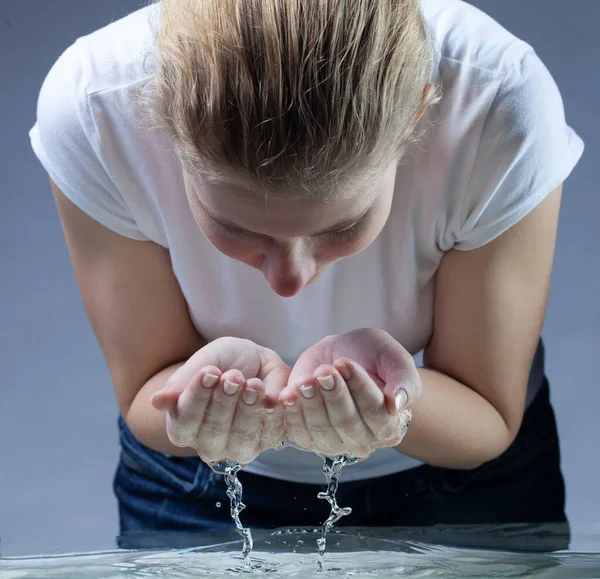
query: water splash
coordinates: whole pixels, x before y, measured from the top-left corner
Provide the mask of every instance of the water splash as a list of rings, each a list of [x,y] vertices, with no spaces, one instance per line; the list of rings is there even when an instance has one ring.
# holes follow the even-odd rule
[[[329,516],[322,526],[321,538],[317,539],[318,553],[318,558],[317,563],[319,571],[323,571],[323,558],[326,548],[326,544],[327,534],[336,522],[344,516],[351,514],[352,510],[350,507],[341,508],[337,503],[336,495],[342,468],[347,465],[355,464],[359,459],[348,457],[344,455],[339,455],[335,457],[324,457],[323,472],[326,479],[327,487],[326,491],[318,494],[319,499],[327,500],[331,506],[331,511]]]
[[[243,539],[243,544],[242,555],[246,571],[252,571],[251,565],[250,554],[253,548],[253,539],[250,529],[244,528],[240,519],[240,513],[247,507],[242,501],[242,494],[243,488],[237,476],[238,473],[242,468],[241,464],[235,461],[228,461],[226,460],[210,465],[214,472],[223,476],[227,486],[227,495],[230,499],[231,515],[236,527],[236,529]]]

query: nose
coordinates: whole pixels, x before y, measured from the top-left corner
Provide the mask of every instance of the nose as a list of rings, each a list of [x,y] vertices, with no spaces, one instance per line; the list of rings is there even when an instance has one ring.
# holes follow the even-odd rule
[[[310,249],[301,239],[293,244],[285,247],[271,247],[263,254],[262,272],[274,292],[283,297],[291,297],[297,294],[314,276],[316,269],[315,259]]]

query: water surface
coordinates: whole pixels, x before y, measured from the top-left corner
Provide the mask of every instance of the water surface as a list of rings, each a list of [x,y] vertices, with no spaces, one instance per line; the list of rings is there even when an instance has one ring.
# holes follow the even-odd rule
[[[0,579],[167,579],[176,578],[187,579],[209,577],[216,579],[267,575],[270,579],[289,578],[293,579],[376,578],[402,577],[406,578],[443,577],[468,579],[485,577],[508,578],[600,579],[600,553],[548,552],[538,551],[550,537],[538,535],[540,542],[531,541],[531,551],[514,551],[434,545],[412,540],[397,540],[389,529],[384,532],[369,530],[333,531],[328,542],[328,549],[323,561],[324,572],[319,572],[317,566],[317,543],[322,530],[301,528],[257,533],[251,558],[252,572],[245,570],[241,553],[243,542],[239,540],[222,542],[191,549],[143,549],[56,556],[0,559]],[[460,543],[460,531],[453,537]],[[517,528],[512,536],[524,533]],[[519,540],[516,545],[526,546]]]

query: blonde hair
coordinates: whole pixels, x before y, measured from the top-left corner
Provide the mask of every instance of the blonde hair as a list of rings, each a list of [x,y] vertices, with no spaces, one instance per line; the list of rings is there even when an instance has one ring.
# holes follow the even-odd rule
[[[403,159],[409,144],[418,141],[424,132],[415,133],[417,116],[423,104],[428,107],[442,100],[440,87],[432,84],[426,104],[421,101],[430,78],[433,60],[426,26],[415,0],[150,0],[150,4],[160,3],[160,19],[156,33],[156,72],[150,82],[150,92],[143,100],[144,109],[156,126],[167,130],[187,172],[201,180],[221,179],[236,175],[280,196],[293,191],[326,200],[338,194],[349,179],[374,177],[384,164]]]

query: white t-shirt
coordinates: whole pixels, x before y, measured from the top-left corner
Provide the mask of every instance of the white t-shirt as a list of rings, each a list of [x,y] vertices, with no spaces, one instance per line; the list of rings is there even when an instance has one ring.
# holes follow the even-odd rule
[[[562,99],[553,78],[532,48],[475,7],[459,0],[421,0],[422,10],[434,42],[436,55],[431,80],[443,84],[444,100],[424,114],[420,124],[429,129],[424,140],[410,152],[398,170],[391,216],[379,237],[363,252],[333,263],[321,278],[292,298],[281,298],[271,290],[262,273],[215,250],[194,221],[185,195],[181,163],[166,134],[147,127],[134,105],[135,90],[152,75],[156,6],[146,7],[76,41],[60,57],[47,76],[40,93],[36,123],[30,134],[32,147],[46,171],[64,194],[87,214],[118,234],[140,240],[149,240],[169,248],[174,269],[198,332],[210,340],[227,335],[243,337],[276,350],[289,364],[320,338],[362,327],[383,327],[413,354],[421,351],[431,337],[435,274],[443,254],[450,249],[470,250],[488,243],[516,223],[567,178],[583,153],[584,143],[566,123]],[[267,451],[246,467],[248,471],[286,480],[322,483],[321,461],[316,455],[289,448],[281,452]],[[385,475],[421,464],[391,449],[381,449],[368,459],[344,471],[344,481]]]

